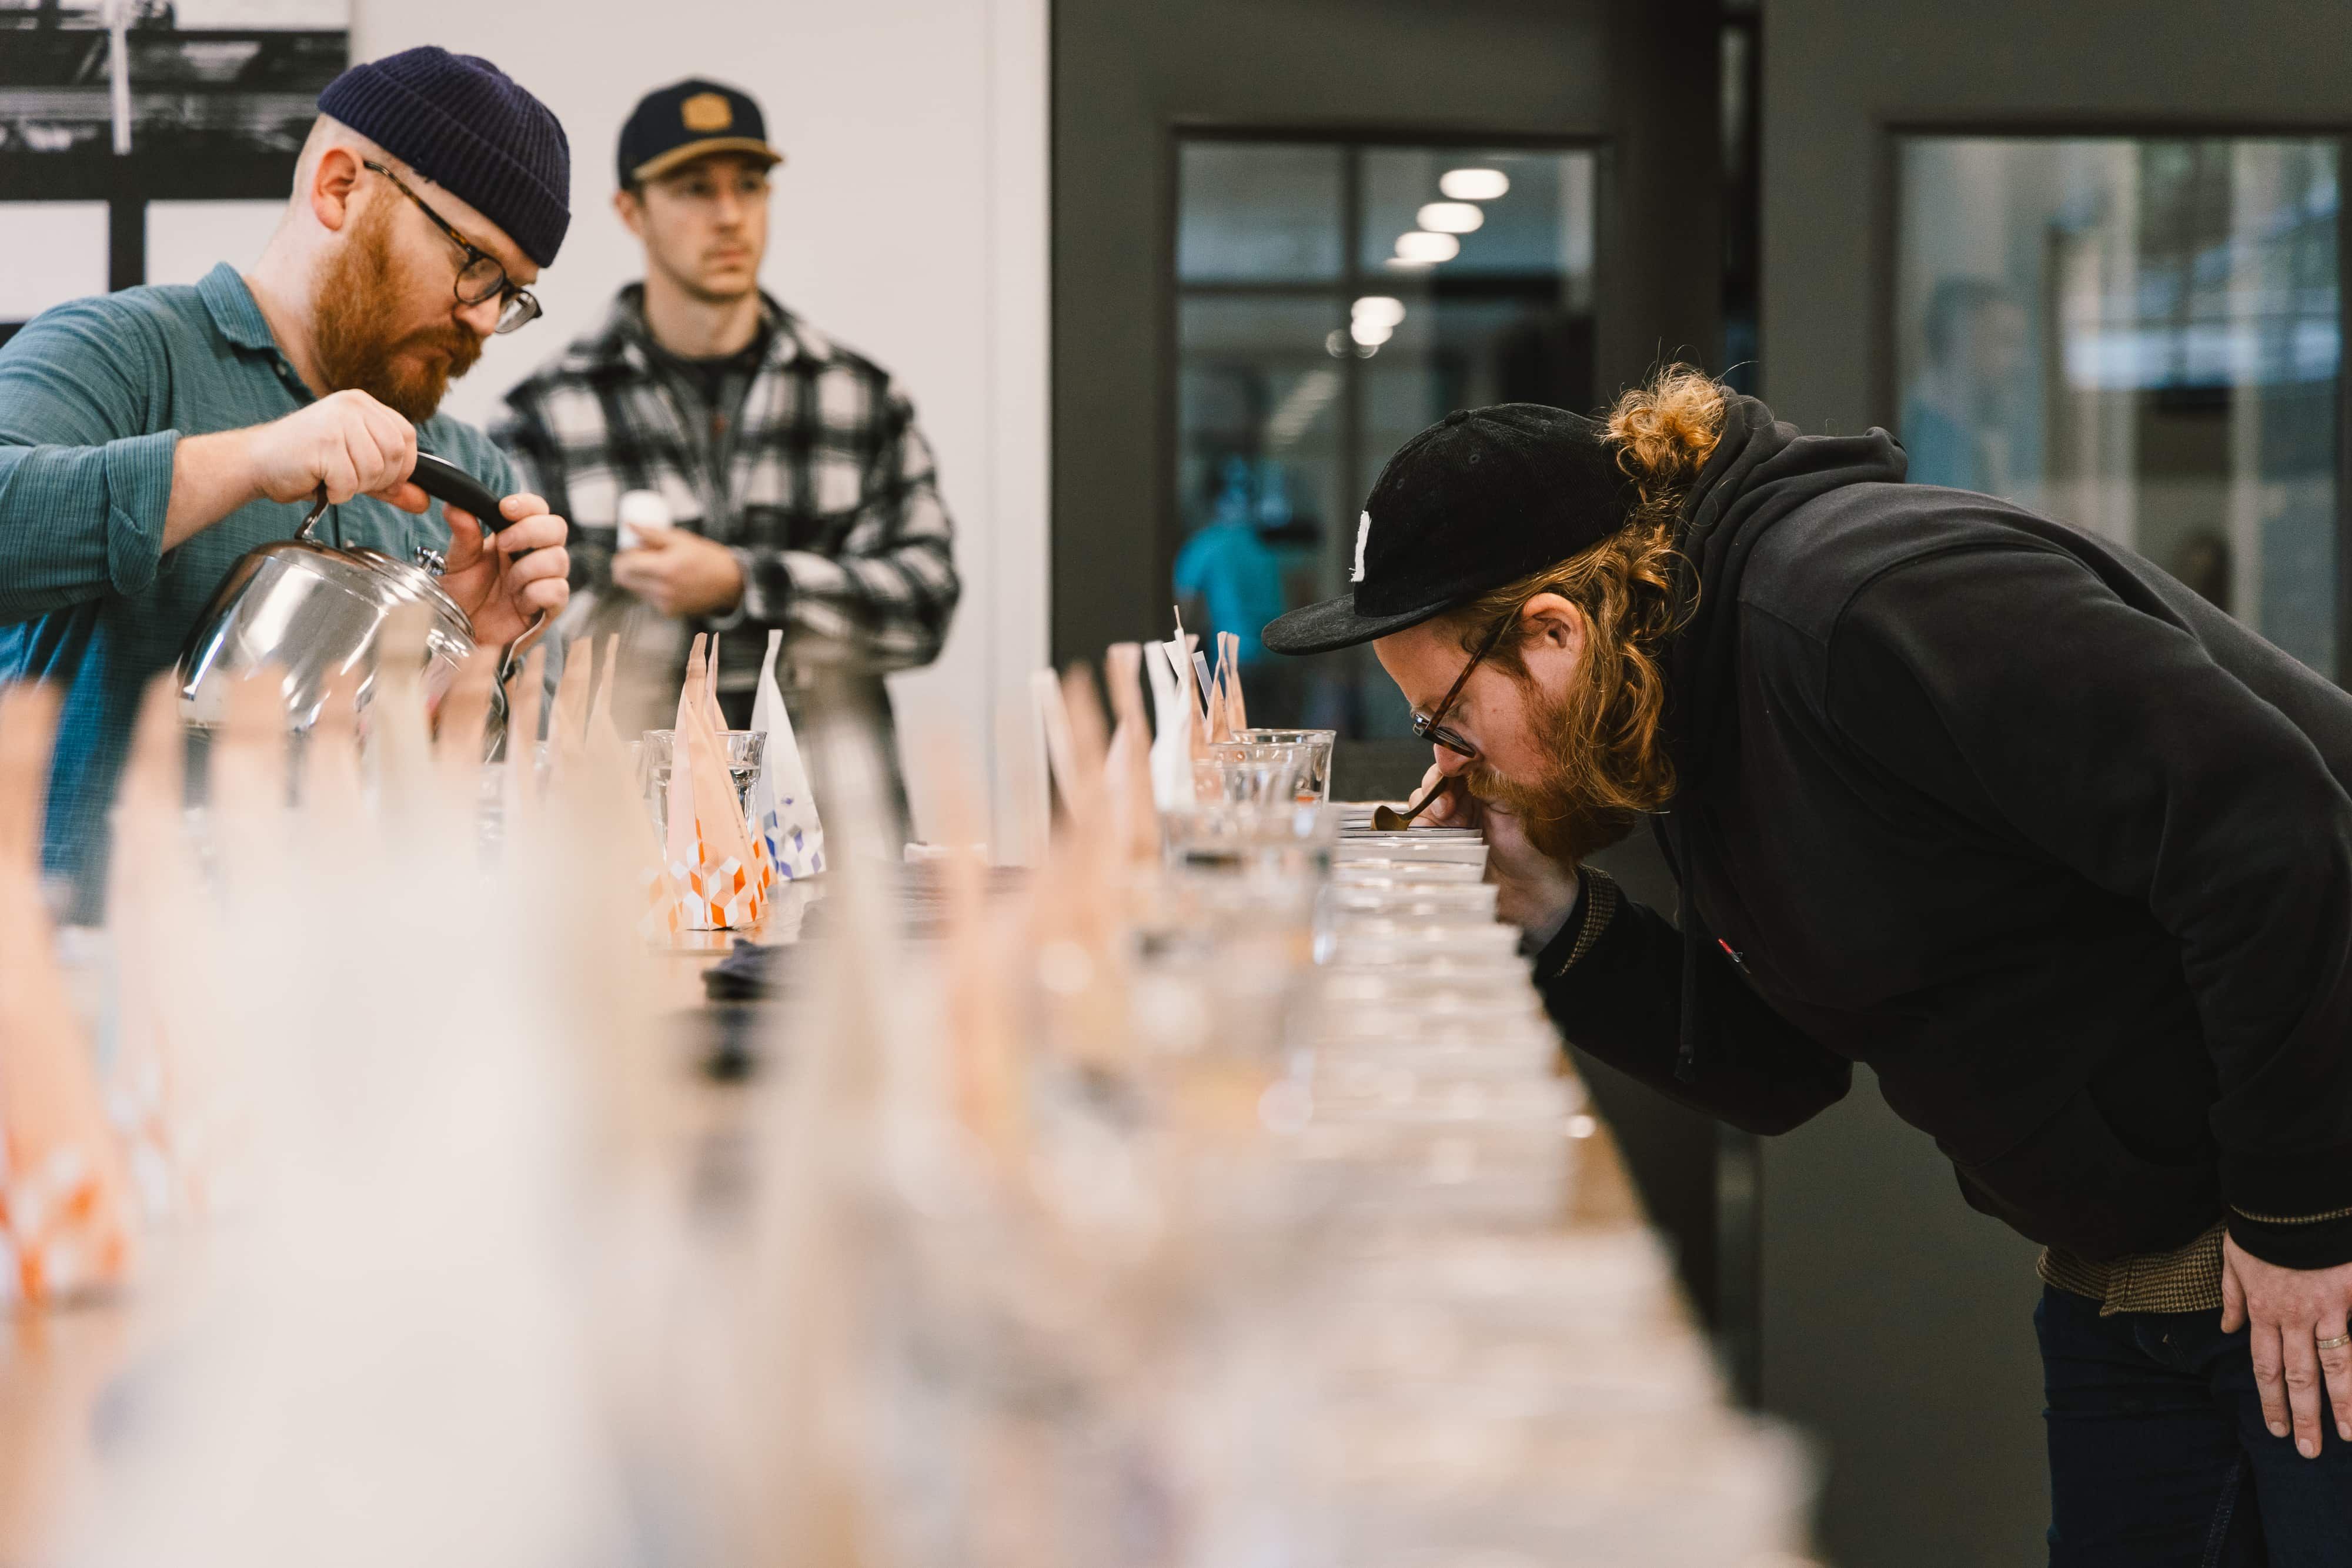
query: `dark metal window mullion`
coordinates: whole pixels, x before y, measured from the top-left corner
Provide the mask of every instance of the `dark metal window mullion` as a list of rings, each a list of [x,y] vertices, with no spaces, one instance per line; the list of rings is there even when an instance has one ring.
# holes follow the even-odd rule
[[[2352,234],[2347,234],[2347,216],[2352,214],[2352,204],[2342,199],[2343,182],[2352,172],[2352,136],[2337,138],[2336,266],[2338,361],[2335,384],[2336,444],[2336,601],[2335,647],[2337,684],[2352,688],[2352,398],[2347,391],[2347,364],[2344,340],[2347,313],[2352,313]]]
[[[1326,547],[1349,552],[1343,559],[1352,562],[1355,519],[1346,517],[1345,507],[1350,498],[1362,506],[1362,460],[1365,416],[1364,379],[1370,361],[1359,352],[1352,335],[1351,302],[1362,294],[1361,277],[1364,145],[1348,144],[1342,164],[1341,214],[1342,291],[1335,313],[1345,324],[1339,329],[1344,344],[1339,437],[1341,492],[1332,498],[1332,523]],[[1345,655],[1360,672],[1369,661],[1366,653],[1355,649]]]
[[[109,199],[109,291],[120,291],[146,282],[146,197],[118,189]]]

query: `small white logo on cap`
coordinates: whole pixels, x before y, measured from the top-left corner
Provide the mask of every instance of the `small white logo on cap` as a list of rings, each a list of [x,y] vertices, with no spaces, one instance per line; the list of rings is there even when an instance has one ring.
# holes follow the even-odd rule
[[[1366,575],[1365,556],[1371,522],[1368,509],[1360,514],[1359,530],[1356,540],[1351,582],[1360,582]]]

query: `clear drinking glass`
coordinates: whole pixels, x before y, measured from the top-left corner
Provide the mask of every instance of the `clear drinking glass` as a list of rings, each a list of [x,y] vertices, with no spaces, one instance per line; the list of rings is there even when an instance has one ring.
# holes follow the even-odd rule
[[[1336,858],[1331,876],[1335,884],[1387,887],[1400,887],[1417,884],[1476,883],[1483,878],[1483,864],[1438,861],[1402,861],[1384,857],[1372,859]]]
[[[1307,747],[1299,745],[1236,741],[1210,744],[1195,760],[1196,795],[1202,800],[1234,806],[1269,808],[1320,804],[1306,780],[1313,764]]]
[[[1327,805],[1329,796],[1332,754],[1337,732],[1332,729],[1296,729],[1251,727],[1235,732],[1237,743],[1289,746],[1301,747],[1305,767],[1296,785],[1299,802]]]
[[[658,835],[667,838],[667,811],[677,740],[675,730],[664,729],[643,732],[637,757],[639,784]],[[727,756],[730,780],[740,811],[749,823],[751,794],[762,764],[767,732],[755,730],[719,731],[717,737]]]
[[[1287,803],[1267,806],[1204,802],[1192,809],[1171,811],[1164,820],[1167,864],[1178,871],[1308,879],[1307,897],[1328,870],[1333,837],[1328,815],[1319,809]]]
[[[1411,917],[1433,921],[1492,922],[1496,917],[1499,886],[1484,882],[1391,884],[1358,881],[1332,885],[1328,899],[1328,909],[1336,919],[1349,920],[1365,917]]]
[[[1460,863],[1475,867],[1482,875],[1487,857],[1487,844],[1477,835],[1459,837],[1438,831],[1409,830],[1396,832],[1349,833],[1340,841],[1336,858],[1348,863]]]

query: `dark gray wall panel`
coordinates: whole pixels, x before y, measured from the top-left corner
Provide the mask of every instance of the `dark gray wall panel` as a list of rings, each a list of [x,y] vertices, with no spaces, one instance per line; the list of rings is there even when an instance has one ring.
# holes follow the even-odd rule
[[[2232,6],[1984,0],[1967,5],[1770,0],[1764,6],[1761,391],[1780,415],[1809,430],[1848,432],[1893,422],[1883,361],[1888,126],[2104,131],[2352,127],[2352,7],[2260,0]],[[1823,1544],[1841,1568],[1969,1568],[2042,1561],[2046,1507],[2038,1364],[2031,1330],[2034,1248],[1966,1208],[1929,1140],[1896,1123],[1863,1073],[1848,1103],[1763,1150],[1762,1379],[1766,1405],[1813,1424],[1829,1441]]]
[[[1711,354],[1717,334],[1714,6],[1683,0],[1639,6],[1507,0],[1057,0],[1054,15],[1054,645],[1057,660],[1087,656],[1162,622],[1174,547],[1167,495],[1169,245],[1173,205],[1170,133],[1181,125],[1599,139],[1611,147],[1603,172],[1599,383],[1610,388],[1637,378],[1661,353]]]

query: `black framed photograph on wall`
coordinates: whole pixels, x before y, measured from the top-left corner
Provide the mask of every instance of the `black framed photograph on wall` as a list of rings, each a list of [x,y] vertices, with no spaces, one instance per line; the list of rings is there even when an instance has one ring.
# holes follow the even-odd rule
[[[0,341],[41,311],[68,299],[143,283],[191,282],[216,261],[250,262],[276,224],[320,89],[349,63],[349,0],[0,0],[0,252],[12,259],[0,272]]]

